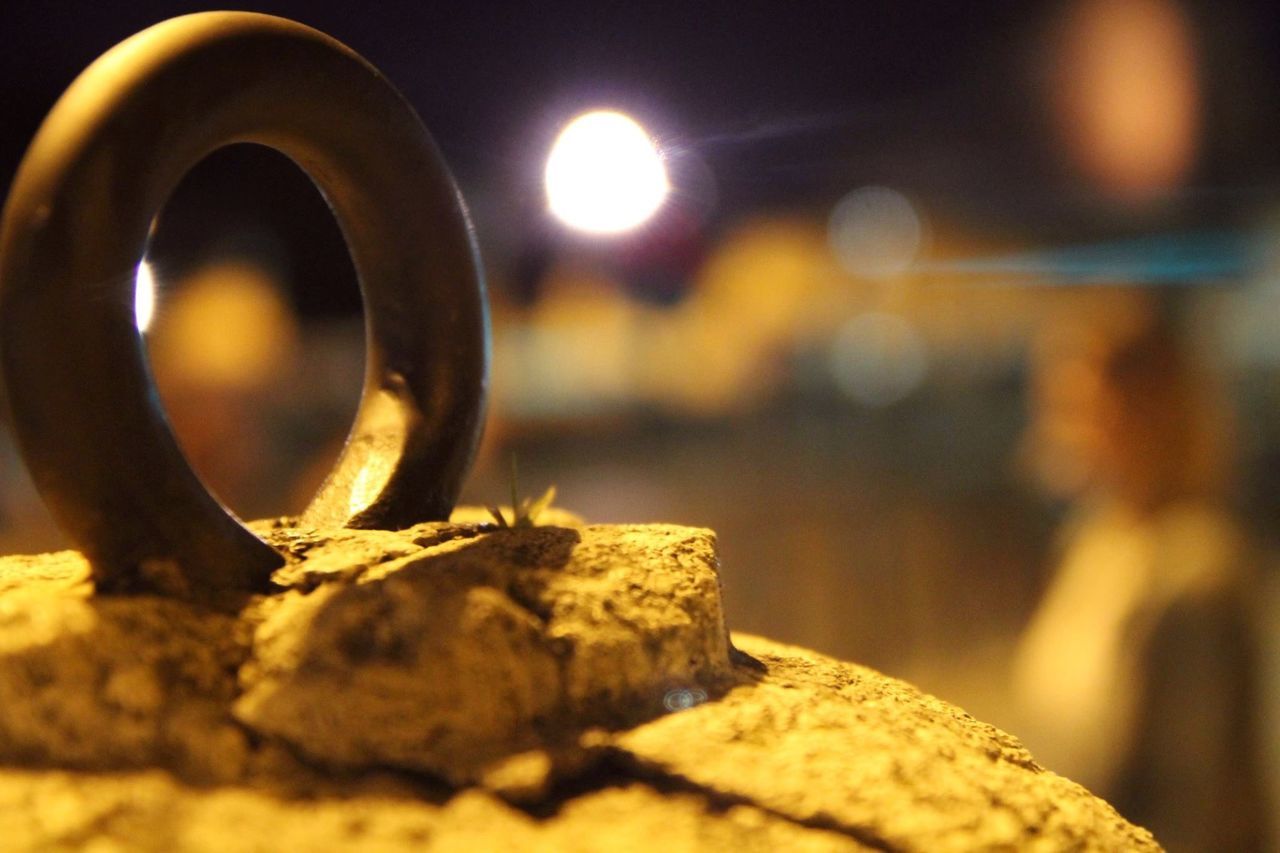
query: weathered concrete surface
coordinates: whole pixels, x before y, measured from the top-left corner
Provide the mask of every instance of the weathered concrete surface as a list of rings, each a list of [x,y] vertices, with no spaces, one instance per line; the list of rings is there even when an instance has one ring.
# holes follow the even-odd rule
[[[560,852],[613,850],[818,851],[858,851],[866,848],[836,832],[808,829],[748,805],[714,808],[705,796],[689,793],[663,793],[641,783],[587,792],[567,803],[555,817],[540,819],[514,808],[490,794],[472,788],[440,804],[424,802],[399,791],[358,791],[347,796],[301,800],[247,788],[192,789],[157,771],[109,775],[75,775],[62,772],[0,771],[0,813],[5,814],[3,850],[10,851],[184,851],[216,853],[295,850],[383,851],[388,850],[478,851],[505,850]]]
[[[134,599],[93,597],[86,582],[88,567],[76,553],[62,552],[41,563],[29,585],[16,580],[30,565],[29,558],[0,559],[0,761],[82,768],[172,766],[197,781],[217,781],[239,777],[248,749],[244,732],[230,720],[225,710],[236,694],[235,675],[247,652],[234,617],[195,611],[181,603],[151,597]]]
[[[734,635],[737,646],[763,664],[768,673],[731,691],[720,700],[613,735],[612,742],[634,760],[638,768],[737,800],[751,802],[800,823],[838,829],[877,847],[936,851],[984,849],[1137,849],[1154,846],[1148,833],[1128,825],[1110,806],[1074,783],[1039,767],[1016,739],[911,686],[868,669],[747,635]]]
[[[565,526],[490,532],[471,524],[424,524],[402,532],[304,530],[277,523],[257,529],[291,555],[275,593],[256,599],[237,617],[154,598],[91,597],[86,566],[76,553],[0,559],[0,799],[5,849],[255,850],[260,849],[646,849],[1158,849],[1152,839],[1079,787],[1038,767],[1016,740],[909,686],[869,670],[751,637],[735,638],[744,654],[731,650],[720,606],[714,538],[709,531],[673,526],[582,526],[565,517]]]
[[[591,724],[616,726],[658,713],[667,690],[676,685],[712,683],[729,675],[728,644],[720,604],[713,538],[709,531],[665,525],[501,530],[481,536],[472,528],[431,525],[412,538],[415,548],[391,547],[379,553],[397,555],[380,563],[349,543],[354,533],[309,546],[301,571],[283,574],[299,587],[261,603],[250,664],[242,670],[243,694],[234,705],[235,717],[254,731],[279,738],[315,762],[342,767],[390,766],[433,773],[456,783],[474,781],[490,762],[555,740]]]

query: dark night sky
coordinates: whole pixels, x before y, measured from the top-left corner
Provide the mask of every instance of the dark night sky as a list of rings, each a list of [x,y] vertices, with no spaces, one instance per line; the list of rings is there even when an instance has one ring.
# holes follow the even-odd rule
[[[1060,3],[1010,0],[940,3],[933,0],[762,2],[619,2],[580,0],[531,3],[324,2],[257,3],[253,9],[295,18],[345,41],[383,70],[418,109],[476,207],[526,211],[541,203],[538,179],[544,153],[559,123],[584,108],[606,104],[631,111],[664,141],[695,151],[716,177],[719,216],[731,218],[761,207],[825,205],[859,183],[888,183],[930,198],[936,206],[990,229],[1026,229],[1051,238],[1088,229],[1089,214],[1070,208],[1075,188],[1046,142],[1044,107],[1035,74],[1038,44]],[[1194,182],[1206,203],[1192,206],[1200,217],[1222,215],[1218,198],[1264,193],[1273,202],[1280,172],[1280,28],[1271,3],[1191,3],[1205,71],[1207,138]],[[0,14],[0,184],[7,186],[25,146],[48,108],[76,73],[112,44],[163,18],[217,6],[159,0],[122,3],[5,1]]]
[[[987,150],[994,166],[1016,156],[1035,160],[1035,96],[1027,70],[1037,35],[1055,7],[1053,3],[988,0],[947,4],[932,0],[764,2],[617,2],[581,0],[532,3],[326,2],[257,3],[253,9],[291,17],[326,31],[362,53],[386,72],[414,103],[459,173],[484,179],[517,167],[521,154],[544,145],[555,123],[586,104],[611,103],[632,109],[661,134],[698,142],[740,134],[757,135],[740,144],[767,162],[770,148],[796,148],[802,160],[807,140],[819,139],[879,160],[893,147],[924,157],[940,149],[1004,141],[1000,151]],[[110,45],[163,18],[218,5],[154,0],[119,3],[6,1],[0,16],[0,78],[4,96],[1,170],[7,179],[40,117],[75,74]],[[1206,3],[1197,17],[1214,64],[1240,76],[1239,84],[1255,90],[1251,111],[1275,112],[1276,22],[1271,3]]]
[[[565,112],[601,102],[623,105],[650,119],[656,131],[694,140],[805,123],[851,128],[927,120],[933,110],[947,110],[979,93],[964,90],[1000,82],[998,67],[1010,58],[996,56],[1009,34],[1035,19],[1021,2],[940,4],[926,0],[900,0],[892,3],[814,2],[798,3],[626,3],[604,2],[484,3],[306,2],[257,4],[255,10],[292,17],[334,35],[371,59],[409,96],[461,173],[488,173],[530,145],[539,144]],[[153,22],[210,5],[152,0],[122,4],[7,1],[3,15],[4,173],[9,175],[22,147],[49,104],[78,71],[109,46]]]

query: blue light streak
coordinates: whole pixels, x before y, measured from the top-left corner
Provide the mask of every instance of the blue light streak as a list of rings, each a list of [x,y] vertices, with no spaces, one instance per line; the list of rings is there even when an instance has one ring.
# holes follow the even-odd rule
[[[1242,279],[1261,271],[1265,260],[1264,246],[1254,235],[1234,232],[1202,232],[1186,234],[1165,235],[1055,249],[1020,252],[996,256],[916,264],[915,272],[972,276],[1028,277],[1040,279],[1044,284],[1073,286],[1127,284],[1158,286],[1192,285]]]

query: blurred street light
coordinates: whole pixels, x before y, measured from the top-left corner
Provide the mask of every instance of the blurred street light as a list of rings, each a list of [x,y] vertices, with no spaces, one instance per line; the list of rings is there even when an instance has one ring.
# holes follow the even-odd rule
[[[1057,41],[1046,55],[1051,57],[1054,107],[1067,149],[1085,174],[1112,197],[1129,201],[1148,201],[1183,184],[1195,166],[1202,124],[1202,95],[1196,30],[1183,4],[1175,0],[1134,0],[1118,3],[1107,0],[1080,0],[1070,6],[1055,33]]]
[[[648,220],[664,202],[670,187],[662,156],[652,139],[640,125],[628,116],[614,111],[593,111],[577,117],[563,129],[552,147],[545,170],[545,182],[549,208],[558,219],[575,229],[596,234],[617,234],[633,229]]]

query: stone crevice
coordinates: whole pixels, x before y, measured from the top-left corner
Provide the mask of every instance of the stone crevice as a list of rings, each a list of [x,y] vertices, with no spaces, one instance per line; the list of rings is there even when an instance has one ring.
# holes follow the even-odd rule
[[[734,792],[706,786],[688,778],[646,763],[625,750],[611,750],[609,759],[617,768],[620,775],[645,784],[662,793],[685,792],[705,796],[710,811],[724,811],[735,805],[747,805],[771,816],[799,827],[824,830],[844,835],[868,849],[896,853],[904,848],[887,840],[868,827],[847,824],[824,813],[802,818]]]

